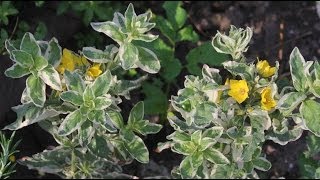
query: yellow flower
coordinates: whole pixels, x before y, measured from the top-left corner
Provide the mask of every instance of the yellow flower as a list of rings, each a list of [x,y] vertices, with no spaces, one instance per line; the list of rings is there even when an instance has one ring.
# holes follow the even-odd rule
[[[65,69],[66,70],[70,71],[74,71],[76,65],[77,66],[89,65],[89,63],[84,56],[80,56],[72,51],[69,50],[65,48],[64,47],[63,52],[61,62],[59,66],[58,65],[57,70],[60,74],[64,74]]]
[[[238,103],[242,103],[246,99],[248,98],[248,94],[249,90],[247,83],[245,80],[231,80],[233,79],[229,80],[230,90],[228,91],[228,95],[235,99]]]
[[[275,74],[276,68],[277,67],[271,67],[267,61],[268,60],[264,60],[262,61],[258,61],[257,65],[256,66],[258,72],[261,76],[265,78],[268,77],[269,77]]]
[[[99,76],[102,72],[100,68],[100,65],[102,64],[95,64],[90,68],[88,69],[87,74],[89,76],[93,78],[95,78]]]
[[[9,160],[12,162],[15,162],[16,160],[16,159],[14,155],[10,155],[12,156],[9,156]]]
[[[267,87],[263,89],[261,93],[261,105],[262,109],[269,111],[270,110],[274,107],[276,106],[276,102],[273,98],[272,96],[272,92],[270,87]]]

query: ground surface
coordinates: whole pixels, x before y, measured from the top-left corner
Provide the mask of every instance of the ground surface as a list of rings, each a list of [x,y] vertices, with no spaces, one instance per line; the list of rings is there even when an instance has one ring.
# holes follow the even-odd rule
[[[285,74],[288,70],[288,58],[293,48],[297,46],[306,60],[312,60],[320,57],[320,40],[319,36],[320,26],[320,19],[317,15],[315,6],[315,2],[288,2],[267,1],[245,2],[218,1],[206,2],[198,2],[184,1],[183,6],[189,14],[188,22],[193,25],[200,36],[200,41],[208,41],[214,36],[217,30],[226,31],[230,24],[240,27],[250,26],[254,29],[254,33],[247,56],[253,60],[257,57],[271,61],[279,60],[281,64],[281,73]],[[281,177],[290,178],[299,178],[299,173],[297,163],[297,157],[305,148],[304,136],[299,140],[291,143],[283,147],[268,141],[264,144],[264,150],[273,166],[271,170],[260,177],[266,178],[277,178]],[[145,177],[157,175],[169,176],[172,167],[179,164],[181,157],[166,150],[159,154],[152,151],[155,147],[157,141],[165,141],[165,137],[171,132],[171,128],[165,127],[158,135],[150,136],[144,140],[151,151],[150,155],[151,161],[149,165],[141,165],[135,162],[124,169],[129,173],[139,177]],[[66,15],[57,17],[52,9],[55,5],[55,2],[49,3],[40,11],[26,10],[24,17],[31,19],[35,22],[39,19],[46,21],[48,26],[49,32],[48,37],[54,36],[58,38],[61,45],[65,47],[75,47],[69,40],[73,33],[83,28],[79,19]],[[1,128],[5,125],[15,120],[15,115],[9,108],[19,103],[19,97],[14,97],[15,94],[20,94],[25,85],[23,80],[13,80],[3,76],[3,71],[11,65],[8,57],[2,56],[0,59],[1,80],[0,107],[0,122]],[[18,158],[31,155],[41,151],[50,145],[54,145],[54,140],[40,128],[36,125],[32,125],[17,131],[17,137],[23,140],[18,148],[21,152],[17,156]],[[40,178],[41,176],[35,171],[31,171],[24,167],[17,165],[17,172],[11,178]],[[163,2],[132,2],[142,9],[148,7],[155,13],[163,13],[161,6]],[[176,55],[183,61],[186,55],[185,46],[190,47],[190,44],[182,43],[177,46]],[[46,175],[41,178],[51,178],[56,176]],[[178,90],[172,90],[174,95]],[[178,77],[183,81],[183,76]],[[283,33],[283,39],[279,36]],[[127,5],[128,1],[123,3]]]

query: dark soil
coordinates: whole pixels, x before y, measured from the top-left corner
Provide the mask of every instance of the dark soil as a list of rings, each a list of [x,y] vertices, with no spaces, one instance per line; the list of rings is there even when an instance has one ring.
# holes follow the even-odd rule
[[[192,24],[194,28],[200,36],[200,41],[210,41],[215,34],[217,30],[226,31],[231,24],[240,27],[248,26],[253,28],[254,34],[250,44],[250,48],[246,54],[250,61],[254,61],[257,57],[274,62],[276,60],[280,61],[281,70],[281,74],[286,75],[288,71],[288,59],[291,52],[296,45],[306,60],[311,60],[318,59],[320,55],[320,40],[319,36],[320,26],[320,20],[316,12],[315,2],[311,2],[307,1],[299,2],[256,1],[252,2],[242,1],[237,2],[229,1],[194,2],[190,1],[184,1],[183,6],[188,13],[188,23]],[[71,49],[76,47],[71,40],[74,33],[88,27],[84,27],[80,19],[69,13],[61,16],[56,16],[55,9],[57,2],[46,2],[42,9],[26,9],[22,17],[35,24],[40,20],[46,22],[48,29],[48,39],[54,36],[58,39],[61,46]],[[128,166],[124,167],[125,171],[140,178],[154,176],[168,176],[173,167],[179,165],[182,157],[167,150],[160,153],[153,152],[157,143],[165,141],[166,136],[172,132],[172,130],[167,123],[164,128],[156,135],[149,136],[144,139],[150,151],[151,164],[143,165],[136,162]],[[262,178],[277,178],[281,177],[290,178],[300,178],[299,169],[297,162],[297,157],[305,148],[305,133],[299,140],[289,143],[285,146],[281,146],[270,141],[267,141],[264,146],[264,151],[272,164],[272,169],[266,173],[260,173]],[[9,108],[20,103],[20,95],[25,86],[25,79],[12,79],[8,78],[3,75],[4,70],[11,66],[11,60],[6,56],[0,56],[0,69],[1,73],[0,78],[1,83],[0,90],[0,128],[14,121],[16,117],[15,113]],[[51,145],[56,145],[52,137],[35,124],[17,131],[16,139],[23,139],[19,146],[20,153],[17,154],[17,158],[28,156],[42,151]],[[29,170],[23,166],[17,165],[17,172],[10,178],[23,178],[27,179],[36,178],[57,178],[53,175],[40,176],[38,172]],[[156,14],[163,14],[164,12],[161,6],[163,2],[147,1],[149,2],[133,2],[138,12],[142,12],[149,8]],[[189,49],[195,45],[188,43],[178,43],[176,54],[183,62]],[[179,77],[179,82],[184,82],[184,75],[188,73],[185,69]],[[139,100],[140,97],[138,93],[134,93],[133,101]],[[129,105],[124,104],[123,107],[128,108],[123,110],[128,111],[133,103]],[[172,95],[176,94],[177,89],[172,89]],[[129,2],[122,2],[126,7]]]

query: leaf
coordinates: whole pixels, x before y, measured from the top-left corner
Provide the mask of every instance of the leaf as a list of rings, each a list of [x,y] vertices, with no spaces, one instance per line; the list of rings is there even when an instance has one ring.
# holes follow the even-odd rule
[[[303,132],[303,128],[302,130],[299,126],[295,126],[290,130],[285,131],[287,132],[280,134],[275,132],[275,131],[267,133],[266,135],[266,139],[271,140],[274,142],[279,144],[283,146],[290,142],[295,141],[300,138]]]
[[[126,37],[125,36],[122,32],[120,27],[116,24],[113,22],[107,21],[109,22],[104,22],[90,23],[90,24],[95,31],[104,33],[105,34],[111,38],[119,44],[122,44],[124,41]]]
[[[58,73],[52,65],[51,64],[47,66],[47,67],[40,71],[40,78],[48,85],[53,89],[57,90],[58,91],[62,91],[62,87],[60,77]]]
[[[80,113],[80,110],[77,110],[67,115],[59,127],[58,131],[58,135],[61,136],[66,136],[70,134],[76,130],[81,127],[81,125],[85,122],[86,118]]]
[[[66,162],[66,157],[70,156],[72,150],[68,149],[64,149],[61,147],[57,147],[53,150],[44,150],[43,152],[35,154],[31,157],[23,158],[25,159],[18,160],[19,164],[26,166],[30,169],[36,169],[43,172],[50,173],[58,173],[62,171],[64,166]]]
[[[199,38],[198,34],[194,31],[193,30],[192,26],[190,25],[187,26],[182,29],[178,31],[177,42],[182,41],[190,41],[194,43],[196,43],[199,39]]]
[[[145,113],[148,114],[158,114],[165,113],[167,110],[168,105],[166,93],[165,95],[163,91],[162,91],[160,87],[148,83],[144,83],[142,86],[143,89],[142,90],[146,97],[144,101],[145,107]]]
[[[42,56],[38,56],[34,57],[34,66],[35,70],[40,71],[44,69],[44,68],[48,66],[48,61]]]
[[[227,157],[226,157],[219,151],[215,149],[209,148],[204,151],[203,152],[204,158],[213,163],[218,164],[230,164],[230,162]]]
[[[144,105],[142,101],[139,102],[131,109],[128,120],[128,125],[130,126],[132,126],[136,123],[134,122],[141,121],[143,119],[144,115]]]
[[[112,76],[109,70],[107,70],[97,78],[96,78],[91,87],[93,91],[95,96],[98,97],[99,97],[106,94],[109,90],[112,83]]]
[[[138,46],[139,59],[140,60],[136,63],[138,67],[139,67],[143,70],[149,73],[153,73],[151,74],[157,73],[160,69],[160,63],[156,55],[150,50],[146,48]]]
[[[91,122],[90,121],[86,121],[80,126],[82,127],[78,129],[78,132],[79,142],[82,147],[86,147],[91,141],[95,132],[95,128],[93,127]]]
[[[317,102],[313,100],[307,100],[303,102],[300,108],[300,112],[304,121],[305,126],[313,133],[317,136],[320,137],[320,127],[319,118],[318,118],[320,115],[320,104]]]
[[[36,77],[33,75],[32,75],[28,77],[26,81],[26,86],[28,94],[28,95],[31,99],[31,100],[35,105],[39,107],[43,107],[46,99],[45,89],[45,85],[43,81],[38,77]]]
[[[56,38],[52,38],[49,42],[48,44],[48,48],[46,49],[44,57],[48,60],[48,63],[52,65],[52,66],[56,68],[60,63],[62,55],[61,46],[59,44],[57,39]]]
[[[83,80],[79,74],[75,72],[73,72],[65,71],[64,76],[66,82],[67,88],[68,90],[72,90],[80,93],[81,95],[84,92],[85,88],[85,84]]]
[[[84,11],[83,21],[85,25],[88,25],[92,20],[94,13],[92,9],[90,8],[86,8],[85,13]]]
[[[212,111],[215,107],[214,104],[206,102],[201,104],[196,108],[196,111],[193,118],[194,120],[195,125],[202,127],[205,126],[209,125],[212,122],[213,118]]]
[[[10,130],[17,130],[32,124],[37,123],[49,118],[59,115],[59,112],[50,109],[40,108],[36,106],[32,103],[25,103],[27,104],[23,104],[13,107],[12,106],[12,110],[17,113],[17,120],[14,122],[6,126],[5,126],[3,130],[7,129]]]
[[[197,169],[196,170],[193,166],[192,157],[190,156],[188,156],[184,158],[180,164],[179,168],[181,173],[182,178],[186,179],[187,178],[191,178],[195,176]]]
[[[127,8],[124,15],[125,19],[125,25],[128,32],[129,30],[129,32],[133,29],[131,28],[135,25],[133,23],[135,22],[136,14],[134,10],[133,4],[131,3],[130,3]]]
[[[25,33],[22,39],[20,47],[20,50],[24,51],[32,55],[33,58],[37,57],[35,56],[39,56],[41,55],[41,51],[39,46],[36,41],[33,35],[29,32],[28,32],[26,33]]]
[[[14,50],[10,53],[12,53],[14,59],[12,59],[20,65],[20,66],[28,68],[32,67],[34,63],[34,61],[31,55],[28,53],[24,51],[18,50]]]
[[[10,59],[14,59],[12,53],[13,50],[17,50],[9,40],[7,39],[5,42],[5,47],[10,56]]]
[[[97,63],[106,63],[111,61],[114,60],[109,58],[110,54],[107,53],[98,49],[96,49],[92,47],[83,47],[82,51],[84,56],[91,61]]]
[[[250,122],[252,127],[253,128],[261,132],[264,132],[264,130],[268,130],[271,126],[271,120],[269,116],[267,111],[254,109],[254,110],[249,113]]]
[[[164,34],[165,37],[168,38],[168,39],[171,43],[171,45],[175,45],[174,44],[176,37],[176,30],[174,30],[173,25],[166,19],[159,15],[157,16],[155,16],[155,21],[156,25],[155,27],[160,30],[162,34]]]
[[[221,66],[223,62],[224,62],[230,58],[226,55],[221,53],[216,52],[212,46],[210,42],[205,42],[205,43],[193,49],[187,54],[186,59],[188,63],[187,66],[189,73],[196,75],[201,76],[201,68],[203,64],[208,64],[211,66]]]
[[[46,24],[41,21],[38,23],[38,27],[37,25],[34,35],[36,39],[41,40],[39,39],[44,39],[47,33],[47,29]]]
[[[125,43],[121,45],[119,49],[119,54],[121,65],[124,70],[127,70],[134,66],[135,64],[139,59],[139,53],[138,48],[131,43]]]
[[[123,119],[120,113],[116,111],[107,111],[106,116],[106,118],[110,120],[118,129],[122,129],[124,125]]]
[[[112,158],[112,154],[113,148],[109,142],[108,142],[104,136],[98,135],[96,133],[94,137],[88,146],[88,148],[91,152],[97,156],[103,158],[110,159]]]
[[[278,109],[286,115],[290,114],[299,104],[307,98],[307,96],[302,92],[291,92],[287,94],[286,94],[283,96],[281,98],[278,102],[277,105],[277,109]]]
[[[129,153],[138,161],[142,163],[148,163],[149,159],[149,154],[148,150],[143,141],[140,137],[137,136],[131,131],[126,130],[121,128],[120,133],[122,140],[126,142],[125,145],[126,148]]]
[[[304,71],[305,61],[298,48],[296,46],[291,53],[290,56],[289,61],[290,69],[293,85],[297,91],[302,92],[300,91],[305,91],[307,87],[306,88],[307,82],[306,84],[307,80],[306,75]]]
[[[26,75],[30,74],[30,70],[27,68],[25,68],[16,63],[17,64],[15,64],[6,70],[4,73],[7,77],[16,78],[20,78]]]
[[[203,134],[203,138],[207,137],[210,138],[217,140],[218,140],[223,133],[224,129],[223,127],[219,126],[215,126],[210,128],[209,128],[204,131]]]
[[[236,76],[238,75],[242,77],[241,78],[245,80],[250,81],[254,80],[254,66],[252,64],[248,65],[245,63],[241,63],[234,61],[228,61],[223,63],[224,68],[226,69],[232,74]]]
[[[134,129],[133,129],[134,131],[139,133],[145,136],[149,134],[155,134],[159,132],[161,130],[162,126],[163,125],[152,123],[151,123],[147,120],[143,120],[136,122],[134,125]]]
[[[177,30],[179,29],[184,25],[187,18],[187,12],[180,6],[182,5],[181,1],[167,1],[163,4],[163,8],[164,8],[166,12],[166,16],[173,26],[175,30]]]
[[[262,157],[260,157],[258,158],[253,161],[254,167],[255,168],[261,171],[268,171],[271,167],[272,166],[270,162],[266,159]]]
[[[103,110],[110,106],[112,104],[112,100],[110,98],[112,97],[98,97],[94,100],[95,106],[95,110]]]
[[[60,94],[60,98],[64,101],[70,102],[71,103],[77,106],[79,106],[83,104],[83,100],[81,95],[78,92],[74,91],[70,90],[72,91],[67,91],[63,92]]]

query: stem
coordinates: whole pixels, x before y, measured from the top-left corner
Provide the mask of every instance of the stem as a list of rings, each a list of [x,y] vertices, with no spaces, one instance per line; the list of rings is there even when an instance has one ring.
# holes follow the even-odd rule
[[[19,19],[18,15],[16,21],[12,34],[11,32],[11,34],[8,40],[11,40],[16,31],[18,25]],[[4,52],[5,46],[2,46],[4,47],[0,50],[0,54],[2,54],[3,50]]]
[[[71,154],[71,177],[74,178],[75,178],[74,174],[75,176],[76,167],[75,162],[76,164],[76,158],[74,150],[74,147]]]

